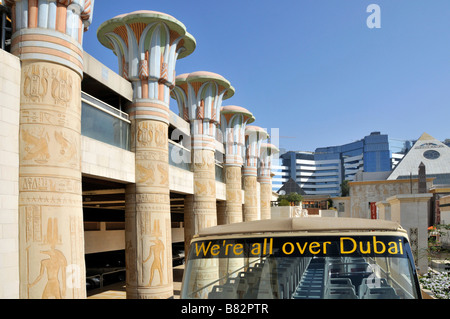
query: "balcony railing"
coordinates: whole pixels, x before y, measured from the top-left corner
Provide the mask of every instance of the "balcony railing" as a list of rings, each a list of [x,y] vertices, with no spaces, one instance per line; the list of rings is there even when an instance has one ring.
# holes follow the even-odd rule
[[[131,123],[127,114],[82,91],[82,112],[81,131],[82,135],[92,138],[97,140],[126,150],[130,150],[131,136],[130,131],[131,127]],[[185,170],[192,171],[191,158],[191,154],[190,150],[173,141],[169,140],[169,164]],[[215,180],[223,182],[225,181],[223,167],[220,163],[216,162],[215,169]]]
[[[224,183],[225,181],[224,173],[224,169],[222,165],[218,163],[216,163],[215,166],[215,180]]]
[[[126,150],[130,150],[130,131],[131,123],[127,114],[83,92],[82,93],[82,108],[81,131],[82,135],[95,139],[100,141]]]
[[[169,140],[169,164],[176,167],[186,170],[191,171],[191,152],[186,148],[173,141]]]

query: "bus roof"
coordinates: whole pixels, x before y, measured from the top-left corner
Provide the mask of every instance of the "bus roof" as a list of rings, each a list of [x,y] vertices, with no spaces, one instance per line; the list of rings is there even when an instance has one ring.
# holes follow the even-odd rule
[[[295,231],[316,232],[358,231],[406,231],[396,222],[384,220],[377,220],[357,218],[325,217],[298,217],[296,218],[282,218],[261,220],[221,225],[202,229],[194,238],[218,235],[243,234],[247,235],[252,234],[272,232],[291,232]]]

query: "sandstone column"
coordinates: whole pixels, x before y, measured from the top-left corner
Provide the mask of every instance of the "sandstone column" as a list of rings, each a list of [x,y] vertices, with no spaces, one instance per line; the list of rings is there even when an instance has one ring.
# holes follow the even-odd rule
[[[261,157],[259,170],[258,175],[258,179],[260,183],[260,193],[261,219],[271,219],[271,200],[272,196],[271,173],[271,162],[273,154],[278,153],[278,148],[272,144],[268,143],[263,143],[261,146]]]
[[[22,61],[19,139],[19,204],[20,298],[41,299],[86,298],[85,283],[84,245],[81,176],[81,81],[83,74],[83,53],[82,44],[83,34],[91,23],[94,1],[17,1],[9,0],[5,3],[12,8],[13,28],[11,52],[19,57]]]
[[[173,17],[163,13],[151,11],[137,11],[132,13],[121,15],[105,22],[98,28],[98,38],[105,47],[112,49],[117,56],[121,75],[132,82],[134,93],[134,99],[128,110],[132,123],[132,134],[131,146],[136,155],[136,183],[127,186],[126,191],[125,232],[127,272],[127,298],[145,299],[150,298],[170,298],[173,294],[170,204],[169,193],[168,132],[170,91],[175,85],[175,68],[176,60],[191,54],[195,48],[195,40],[186,30],[185,26]]]
[[[176,86],[171,95],[178,101],[180,116],[190,123],[191,131],[191,153],[193,165],[194,181],[194,187],[193,202],[190,210],[185,210],[185,240],[186,254],[192,237],[201,229],[217,225],[217,220],[215,178],[215,142],[217,138],[217,127],[220,122],[220,112],[222,101],[234,95],[234,89],[226,79],[219,75],[211,72],[200,71],[187,74],[183,74],[176,77]]]
[[[241,222],[243,221],[242,210],[242,173],[241,171],[245,154],[245,129],[246,125],[251,123],[255,120],[251,112],[244,108],[239,106],[230,105],[222,107],[221,112],[221,125],[224,138],[225,148],[225,159],[224,164],[226,188],[226,204],[225,217],[222,223],[227,224]]]
[[[258,160],[260,156],[260,149],[262,141],[263,140],[267,139],[268,135],[266,131],[259,127],[255,126],[246,126],[245,135],[246,154],[243,171],[244,185],[244,194],[245,192],[244,202],[243,221],[261,220],[260,210],[258,208],[258,188],[257,176]]]

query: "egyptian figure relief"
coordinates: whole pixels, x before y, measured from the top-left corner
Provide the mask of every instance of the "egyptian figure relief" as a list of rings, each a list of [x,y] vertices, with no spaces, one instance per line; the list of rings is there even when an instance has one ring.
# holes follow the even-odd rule
[[[146,216],[141,219],[142,235],[142,266],[144,271],[142,273],[142,282],[147,286],[157,286],[167,283],[167,278],[165,278],[165,263],[166,259],[165,252],[165,244],[166,238],[164,238],[162,229],[161,228],[161,220],[165,224],[163,219],[152,219],[147,213]],[[145,277],[149,277],[146,282]]]
[[[257,205],[256,194],[256,185],[257,187],[256,181],[256,177],[251,176],[247,176],[244,180],[245,198],[245,205],[248,207],[254,207]]]
[[[142,121],[138,123],[137,137],[136,138],[139,146],[146,147],[150,146],[153,140],[153,127],[152,127],[150,122],[148,121]]]
[[[167,158],[168,154],[167,134],[168,133],[166,124],[155,121],[139,121],[136,125],[136,181],[141,184],[144,184],[148,186],[161,186],[166,187],[169,185],[168,164]]]
[[[20,155],[23,164],[47,164],[55,166],[61,166],[79,169],[81,164],[80,161],[80,147],[79,138],[76,133],[70,130],[60,129],[56,127],[35,125],[22,125],[20,133],[21,150]]]
[[[196,171],[200,171],[201,170],[206,171],[210,171],[215,168],[214,167],[215,164],[214,153],[211,151],[196,150],[193,152],[194,158],[194,167]]]
[[[136,143],[136,147],[146,148],[150,148],[167,149],[168,133],[168,128],[166,124],[156,121],[144,120],[137,123]]]
[[[63,236],[68,235],[71,237],[79,236],[80,228],[69,226],[69,231],[65,234],[61,229],[64,225],[60,222],[58,217],[51,217],[52,214],[45,214],[40,206],[26,206],[21,208],[21,211],[26,224],[25,239],[25,260],[27,284],[26,291],[28,298],[57,299],[65,298],[76,294],[75,290],[82,287],[68,286],[67,269],[69,262],[63,250]],[[76,251],[73,255],[77,255]],[[78,260],[70,260],[73,262]],[[84,289],[84,282],[82,286]]]
[[[169,256],[166,247],[171,240],[170,221],[168,221],[167,212],[171,210],[168,189],[169,182],[168,165],[168,144],[167,140],[168,130],[167,124],[151,120],[138,120],[133,123],[135,130],[135,142],[134,146],[136,155],[136,189],[134,195],[135,205],[126,209],[135,213],[126,219],[135,220],[136,229],[127,229],[127,260],[129,267],[128,282],[136,282],[138,286],[153,287],[167,285],[170,280],[167,268],[171,266],[168,260]]]
[[[61,69],[57,69],[59,70],[53,69],[51,77],[52,77],[51,86],[51,94],[53,98],[56,105],[68,106],[72,99],[73,93],[73,87],[74,83],[73,79],[70,75],[67,70]]]
[[[25,68],[24,69],[24,75],[23,94],[27,101],[37,102],[41,102],[47,93],[48,89],[48,84],[49,72],[48,68],[34,64]]]
[[[21,288],[21,294],[30,298],[58,299],[60,298],[85,297],[84,268],[84,242],[82,221],[80,129],[81,107],[81,96],[77,97],[75,92],[80,92],[81,78],[72,71],[51,63],[39,62],[23,62],[22,74],[19,143],[20,175],[19,186],[19,209],[20,227],[26,231],[21,237],[20,244],[24,253],[20,271],[25,283]],[[71,273],[70,269],[78,272]]]
[[[136,166],[136,182],[140,184],[146,184],[153,185],[155,182],[155,177],[154,166],[152,165],[145,166],[137,163]]]
[[[197,150],[193,152],[194,162],[194,194],[204,196],[213,196],[215,202],[215,170],[214,153],[210,151]]]
[[[76,82],[71,74],[72,72],[64,68],[57,68],[48,63],[34,63],[25,66],[23,69],[23,81],[22,92],[26,103],[32,102],[35,103],[49,103],[51,100],[54,105],[68,107],[73,100],[74,95],[74,91],[78,91],[79,87],[76,87]]]
[[[42,164],[47,163],[50,157],[49,148],[49,142],[50,140],[48,132],[46,132],[44,128],[39,128],[37,129],[32,129],[28,130],[22,129],[21,132],[21,138],[25,145],[23,155],[22,159],[25,161],[31,160],[37,163]]]
[[[75,81],[69,70],[55,67],[48,63],[34,63],[23,66],[23,74],[22,93],[25,99],[21,102],[20,151],[22,164],[43,164],[68,167],[79,169],[81,165],[80,160],[80,132],[81,100],[73,98],[75,90],[80,90],[79,83]]]

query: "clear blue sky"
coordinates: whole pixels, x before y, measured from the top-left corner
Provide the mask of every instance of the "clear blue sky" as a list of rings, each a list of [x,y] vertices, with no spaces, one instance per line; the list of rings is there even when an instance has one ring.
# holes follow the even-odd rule
[[[344,144],[360,139],[374,130],[398,139],[417,139],[424,131],[441,141],[450,137],[450,0],[230,0],[226,1],[186,0],[96,0],[92,24],[84,39],[85,50],[113,70],[117,72],[117,60],[114,54],[99,43],[96,34],[98,26],[103,22],[117,15],[138,10],[152,10],[167,13],[181,21],[196,39],[197,47],[193,54],[177,62],[177,74],[199,71],[208,71],[220,74],[230,81],[236,90],[235,96],[223,103],[246,107],[256,116],[255,124],[270,130],[279,128],[279,146],[288,150],[313,150],[318,147]],[[374,3],[381,7],[381,29],[369,29],[365,21],[370,14],[366,12],[367,5]],[[177,110],[176,101],[171,100],[171,110]]]

